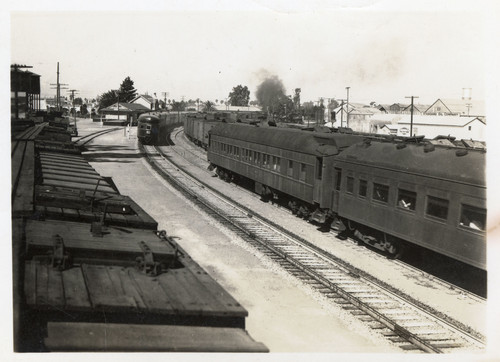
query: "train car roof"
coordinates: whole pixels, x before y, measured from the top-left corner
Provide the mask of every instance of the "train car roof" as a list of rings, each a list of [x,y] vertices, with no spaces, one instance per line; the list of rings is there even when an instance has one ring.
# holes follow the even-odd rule
[[[372,141],[355,144],[342,152],[337,158],[347,162],[370,165],[386,169],[401,171],[456,181],[464,182],[482,186],[486,186],[485,175],[486,160],[485,152],[476,150],[469,150],[453,147],[441,147],[428,144],[408,144],[404,145],[391,142]]]
[[[305,132],[300,130],[284,128],[270,127],[259,127],[243,124],[235,124],[221,123],[210,130],[211,134],[247,142],[299,152],[319,156],[324,156],[335,155],[351,145],[362,140],[361,136],[356,136],[344,134],[332,134]]]

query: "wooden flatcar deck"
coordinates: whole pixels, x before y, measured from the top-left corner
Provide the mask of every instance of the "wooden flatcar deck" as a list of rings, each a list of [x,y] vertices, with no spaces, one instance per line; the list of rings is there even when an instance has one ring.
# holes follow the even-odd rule
[[[26,255],[24,288],[27,305],[34,310],[49,310],[57,314],[75,312],[94,315],[105,311],[107,320],[114,319],[136,323],[138,318],[165,324],[181,324],[218,325],[243,328],[247,311],[235,300],[194,261],[166,238],[160,238],[150,230],[107,227],[102,236],[94,236],[88,224],[57,221],[43,221],[27,220],[25,228],[26,236]],[[151,260],[161,266],[156,273],[147,273],[136,266],[138,258],[146,259],[145,244]],[[60,240],[61,246],[56,245]]]
[[[243,329],[227,328],[219,328],[188,326],[155,326],[90,323],[52,323],[48,324],[48,337],[44,339],[46,344],[51,351],[108,351],[163,352],[268,352],[269,350],[261,343],[255,342]],[[123,338],[129,342],[123,347]]]
[[[12,137],[12,196],[14,349],[19,352],[56,351],[172,351],[195,352],[268,352],[267,348],[251,339],[244,329],[248,312],[169,237],[157,230],[158,223],[130,198],[119,193],[111,178],[103,177],[95,171],[61,129],[43,124],[23,129]]]

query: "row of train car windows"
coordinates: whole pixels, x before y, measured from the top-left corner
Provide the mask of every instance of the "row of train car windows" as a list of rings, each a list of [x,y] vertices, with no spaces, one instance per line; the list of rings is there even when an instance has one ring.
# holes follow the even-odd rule
[[[264,168],[280,173],[281,171],[281,158],[279,157],[247,149],[241,148],[241,155],[240,152],[240,148],[235,146],[213,141],[212,144],[212,148],[216,151],[226,154],[235,158],[239,158],[241,161],[253,164],[259,165]],[[299,180],[305,182],[306,178],[306,164],[300,162],[299,176]],[[293,177],[294,161],[288,160],[286,172],[286,176]]]
[[[484,231],[486,227],[486,210],[481,208],[465,204],[461,204],[461,211],[459,224],[463,227],[478,230]],[[428,216],[442,220],[447,220],[448,216],[449,202],[448,200],[428,195],[425,213]],[[410,212],[415,212],[416,208],[417,194],[416,192],[400,188],[397,189],[397,207]],[[389,186],[379,183],[373,182],[372,196],[372,200],[383,203],[388,203],[389,199]],[[359,198],[366,198],[368,189],[368,180],[359,179],[358,194]],[[354,177],[346,176],[346,193],[350,194],[354,194]],[[341,178],[337,176],[336,190],[340,191],[340,184]],[[341,176],[341,170],[336,168],[338,176]]]

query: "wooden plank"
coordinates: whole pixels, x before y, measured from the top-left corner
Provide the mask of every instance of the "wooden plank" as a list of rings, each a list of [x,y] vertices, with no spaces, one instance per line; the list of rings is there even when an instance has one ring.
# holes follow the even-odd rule
[[[37,265],[35,285],[36,305],[39,307],[44,307],[51,304],[49,304],[48,280],[48,270],[46,265],[41,263]]]
[[[129,274],[131,282],[141,296],[142,299],[149,313],[173,314],[177,314],[175,309],[173,308],[163,290],[159,284],[156,278],[152,278],[136,270],[130,270]]]
[[[40,158],[45,160],[54,161],[61,161],[78,163],[89,164],[88,162],[83,156],[79,155],[66,154],[62,154],[55,152],[40,151],[39,154]]]
[[[132,272],[132,268],[120,268],[118,275],[119,275],[120,282],[126,295],[133,298],[138,308],[145,310],[147,307],[138,291],[134,286],[134,284],[131,279],[130,273]]]
[[[80,267],[74,267],[64,271],[62,274],[62,279],[64,290],[65,298],[65,302],[66,308],[73,310],[88,310],[91,308],[91,304],[89,298],[87,289],[82,272]]]
[[[93,191],[95,189],[95,185],[84,184],[80,183],[72,182],[68,182],[56,180],[44,180],[42,185],[51,186],[64,187],[74,189],[84,189],[89,191]],[[111,187],[103,185],[99,185],[97,188],[97,191],[117,194],[117,192]]]
[[[62,163],[54,161],[49,161],[41,159],[41,165],[43,168],[61,170],[80,170],[84,172],[87,171],[94,171],[95,173],[95,169],[88,164],[86,165],[64,165],[64,163]]]
[[[48,349],[52,351],[96,351],[165,352],[270,352],[264,344],[254,341],[244,329],[234,328],[191,326],[151,325],[130,325],[107,323],[82,323],[60,322],[48,322],[48,336],[43,340]]]
[[[178,274],[182,272],[182,270],[170,270],[158,277],[159,283],[173,309],[182,313],[183,315],[193,313],[193,310],[197,315],[202,308],[199,304],[200,301],[194,299],[187,289],[193,286],[179,285]]]
[[[43,176],[44,184],[50,180],[52,182],[60,181],[63,182],[71,182],[86,185],[90,185],[95,188],[98,179],[94,178],[82,177],[78,174],[68,175],[55,174],[48,172],[43,172]],[[99,186],[103,186],[112,187],[104,180],[102,178],[100,183],[99,181]]]
[[[94,265],[82,264],[82,270],[89,294],[92,306],[97,309],[101,309],[113,311],[130,311],[135,310],[137,306],[133,298],[126,296],[121,289],[116,289],[117,285],[114,285],[108,273],[110,272],[109,267],[98,265]]]
[[[25,151],[22,160],[20,161],[16,154],[16,159],[12,162],[23,162],[19,167],[12,171],[17,173],[16,175],[12,174],[12,177],[17,177],[13,181],[13,186],[15,186],[14,193],[12,196],[12,212],[14,216],[21,215],[29,215],[33,213],[34,209],[34,183],[35,167],[34,144],[33,142],[27,142]]]
[[[231,313],[244,316],[248,315],[248,312],[217,282],[205,271],[200,266],[193,268],[189,268],[193,276],[198,280],[200,287],[195,289],[201,293],[210,295],[210,300],[212,300],[214,305],[221,305],[225,311]]]
[[[140,240],[146,242],[157,258],[167,261],[173,259],[175,253],[173,248],[170,244],[163,242],[150,230],[137,229],[117,228],[110,227],[105,229],[105,234],[101,237],[94,237],[91,232],[90,228],[90,224],[84,224],[73,222],[64,222],[49,220],[41,221],[31,220],[27,220],[25,229],[27,250],[31,253],[31,250],[48,250],[52,248],[53,242],[53,235],[58,234],[63,238],[65,248],[76,253],[80,250],[85,250],[88,252],[95,252],[97,257],[99,252],[108,251],[114,253],[127,252],[133,254],[128,256],[131,262],[135,262],[135,256],[144,254],[139,244]]]
[[[37,302],[36,291],[37,269],[38,261],[27,261],[25,264],[24,288],[24,292],[27,305],[35,306]]]
[[[47,266],[48,278],[48,283],[47,290],[48,294],[47,297],[47,301],[50,306],[55,308],[59,307],[61,308],[65,306],[63,284],[61,271],[58,270],[49,265]]]
[[[49,155],[46,153],[44,154],[39,154],[40,160],[47,163],[54,164],[65,164],[79,166],[90,166],[88,162],[82,157],[79,157],[71,155],[64,155],[63,153],[61,157],[60,154],[56,154],[56,153]],[[54,155],[58,157],[51,156]]]
[[[42,171],[44,176],[51,175],[70,176],[73,176],[78,175],[79,177],[91,180],[94,180],[94,184],[97,184],[97,180],[100,180],[105,181],[97,172],[93,173],[69,172],[71,171],[63,170],[59,171],[55,170],[50,170],[46,169]]]

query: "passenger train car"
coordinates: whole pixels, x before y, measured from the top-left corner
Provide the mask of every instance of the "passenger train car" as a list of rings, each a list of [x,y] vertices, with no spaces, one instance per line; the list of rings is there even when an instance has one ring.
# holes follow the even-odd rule
[[[264,112],[206,112],[202,113],[190,114],[184,119],[184,132],[188,139],[197,145],[206,149],[208,148],[208,134],[210,129],[220,123],[235,123],[256,124],[263,123],[266,118]]]
[[[322,224],[328,230],[333,221],[340,231],[351,232],[360,240],[392,255],[396,256],[407,243],[416,244],[486,271],[486,207],[485,150],[479,150],[435,145],[421,139],[371,139],[365,135],[353,134],[307,132],[291,129],[227,124],[221,123],[210,130],[208,160],[221,178],[227,180],[242,178],[252,181],[256,191],[264,198],[272,198],[287,203],[295,214]]]
[[[152,144],[159,145],[166,144],[169,130],[176,126],[181,124],[189,113],[187,112],[149,112],[140,115],[138,118],[137,137],[140,142],[144,144]]]

